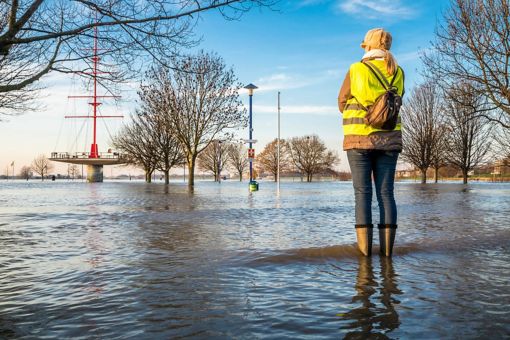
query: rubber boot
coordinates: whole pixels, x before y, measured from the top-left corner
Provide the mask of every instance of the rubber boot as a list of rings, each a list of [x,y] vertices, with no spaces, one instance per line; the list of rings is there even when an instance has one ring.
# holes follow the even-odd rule
[[[356,230],[357,241],[358,247],[361,252],[364,256],[371,256],[372,245],[373,233],[373,225],[371,224],[369,225],[357,225],[355,226]]]
[[[387,224],[379,224],[378,227],[379,231],[380,253],[383,256],[391,256],[392,252],[396,233],[397,225]]]

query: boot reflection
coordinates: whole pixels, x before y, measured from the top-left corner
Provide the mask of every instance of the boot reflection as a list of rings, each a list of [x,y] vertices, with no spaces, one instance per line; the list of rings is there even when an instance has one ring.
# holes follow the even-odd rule
[[[389,332],[399,327],[400,323],[398,314],[395,309],[394,305],[398,304],[401,302],[392,295],[400,295],[404,293],[398,288],[395,279],[396,275],[393,267],[392,258],[388,257],[380,257],[380,261],[382,281],[382,285],[380,291],[380,298],[381,302],[384,307],[381,311],[379,319],[380,328],[386,330]]]
[[[359,303],[360,306],[348,312],[341,315],[341,318],[348,323],[340,328],[345,329],[352,330],[345,335],[345,338],[350,339],[364,339],[372,335],[373,325],[374,327],[372,320],[375,315],[374,310],[375,304],[370,301],[370,297],[376,292],[377,283],[374,277],[372,262],[372,258],[359,256],[358,259],[358,272],[355,286],[356,294],[352,299],[352,303]]]
[[[340,328],[351,331],[345,334],[345,339],[388,339],[388,333],[398,328],[400,324],[399,317],[394,307],[399,301],[392,297],[392,294],[403,294],[398,288],[395,279],[396,275],[393,266],[391,257],[380,257],[381,279],[380,285],[377,281],[374,272],[371,258],[365,257],[358,257],[358,273],[355,288],[356,294],[352,299],[352,303],[358,303],[360,306],[346,313],[340,315],[342,320],[348,322]]]

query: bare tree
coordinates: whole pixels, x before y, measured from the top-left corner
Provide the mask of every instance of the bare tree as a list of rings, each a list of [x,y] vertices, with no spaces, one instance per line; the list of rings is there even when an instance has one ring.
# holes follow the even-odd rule
[[[118,134],[112,139],[112,145],[124,154],[129,164],[132,165],[142,167],[145,173],[145,181],[149,183],[152,181],[152,175],[156,168],[159,160],[156,147],[155,149],[153,142],[154,137],[146,118],[147,117],[142,114],[137,113],[132,116],[132,121],[123,126]]]
[[[234,144],[230,144],[228,150],[228,161],[232,168],[236,170],[239,175],[239,181],[242,182],[243,174],[249,165],[249,159],[247,154],[247,150],[243,143],[236,143]]]
[[[168,115],[162,118],[166,121],[160,125],[156,125],[155,130],[156,132],[154,137],[156,143],[154,147],[157,147],[159,157],[156,166],[156,170],[162,171],[164,175],[165,184],[169,184],[169,174],[171,169],[179,165],[185,164],[185,159],[181,144],[175,137],[168,121]]]
[[[491,127],[485,118],[479,116],[478,114],[485,106],[485,99],[477,92],[472,90],[472,86],[468,84],[461,84],[449,90],[446,99],[446,111],[447,123],[450,128],[447,141],[446,152],[448,162],[461,170],[464,184],[468,182],[468,173],[476,167],[482,164],[486,159],[491,147]]]
[[[19,176],[22,178],[27,180],[28,181],[33,175],[33,174],[32,170],[30,166],[23,166],[20,170]]]
[[[39,56],[30,51],[22,51],[21,47],[12,48],[12,53],[8,58],[0,56],[0,120],[5,116],[15,115],[20,113],[34,110],[37,106],[33,99],[37,97],[40,86],[35,83],[29,84],[20,88],[2,91],[2,85],[14,82],[18,79],[23,77],[25,73],[30,73],[30,70],[25,71],[24,69],[30,69],[30,66],[34,64]]]
[[[216,181],[220,182],[220,175],[224,167],[227,163],[228,157],[229,144],[223,141],[219,140],[215,140],[206,147],[198,156],[198,168],[203,171],[208,171],[212,172]]]
[[[53,168],[53,165],[49,159],[43,154],[41,154],[32,161],[31,169],[36,173],[40,175],[42,181],[44,180],[44,176],[48,174]]]
[[[433,82],[427,82],[414,88],[402,109],[403,131],[403,147],[402,158],[420,170],[421,174],[421,182],[426,184],[427,178],[427,169],[432,166],[435,159],[438,166],[442,153],[441,142],[442,132],[441,128],[442,122],[441,97],[439,92]]]
[[[436,40],[433,44],[431,52],[424,55],[423,59],[428,73],[446,89],[450,88],[456,84],[466,82],[473,84],[473,88],[477,93],[489,99],[490,105],[479,111],[477,115],[483,116],[510,129],[510,89],[509,85],[510,73],[510,8],[508,0],[451,0],[451,8],[444,13],[444,19],[436,31]]]
[[[256,156],[256,163],[260,170],[268,172],[272,174],[275,182],[277,181],[278,169],[278,152],[277,147],[278,139],[274,139],[273,141],[269,143],[264,147],[263,151]],[[281,138],[280,145],[280,172],[289,171],[291,163],[289,156],[289,148],[287,142]]]
[[[197,55],[185,57],[181,59],[173,58],[173,69],[169,70],[169,76],[161,81],[160,92],[169,93],[169,104],[174,131],[184,150],[188,167],[188,186],[193,189],[194,183],[194,175],[197,157],[213,140],[219,139],[228,140],[232,138],[233,134],[227,131],[246,126],[247,120],[246,112],[239,97],[239,91],[242,86],[237,80],[232,69],[228,69],[221,57],[201,51]]]
[[[443,123],[435,128],[439,131],[436,135],[435,144],[432,154],[432,160],[431,165],[434,170],[434,182],[438,184],[439,170],[448,165],[447,145],[448,141],[448,131],[447,125]],[[441,120],[444,121],[444,119]]]
[[[165,184],[169,184],[169,174],[171,169],[176,166],[184,164],[185,158],[181,144],[176,135],[172,123],[172,118],[171,107],[168,103],[168,94],[161,88],[157,88],[160,83],[160,79],[167,77],[167,72],[163,67],[159,67],[148,70],[146,80],[148,84],[142,84],[140,91],[138,92],[141,106],[139,113],[143,116],[144,126],[147,130],[147,134],[152,137],[152,146],[155,150],[155,157],[157,158],[156,169],[164,173]]]
[[[314,175],[331,168],[334,164],[338,163],[339,159],[337,155],[332,151],[327,149],[323,141],[316,135],[310,135],[312,136],[295,137],[289,140],[289,149],[292,161],[294,165],[302,174],[306,174],[307,178],[307,182],[311,182]]]
[[[497,127],[495,128],[494,139],[495,139],[498,156],[498,158],[506,158],[510,157],[510,129],[507,129],[503,127]]]
[[[93,46],[91,40],[95,35],[95,28],[100,29],[99,42],[101,58],[110,57],[119,68],[118,72],[102,74],[103,79],[118,81],[137,75],[144,63],[137,62],[141,58],[152,58],[162,63],[179,47],[193,46],[198,40],[192,35],[195,24],[203,13],[217,10],[227,18],[236,18],[254,6],[271,5],[275,0],[203,0],[199,1],[177,0],[149,0],[145,1],[131,0],[113,1],[101,0],[95,1],[83,0],[50,1],[38,0],[2,0],[0,4],[0,107],[2,115],[26,108],[27,101],[34,96],[34,84],[50,71],[75,72],[85,76],[90,73],[91,67],[89,60],[93,52],[85,47]]]
[[[77,165],[75,164],[71,164],[68,169],[68,173],[72,180],[73,180],[79,176],[79,169]]]

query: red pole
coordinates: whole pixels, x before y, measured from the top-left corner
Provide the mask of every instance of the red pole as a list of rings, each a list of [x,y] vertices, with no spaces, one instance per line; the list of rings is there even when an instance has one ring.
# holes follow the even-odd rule
[[[65,118],[93,118],[93,143],[92,141],[90,152],[88,158],[99,158],[99,155],[97,141],[97,118],[121,118],[124,116],[104,116],[98,117],[97,107],[103,104],[98,102],[98,98],[120,98],[120,96],[111,95],[113,96],[106,95],[98,96],[97,93],[97,75],[101,73],[109,73],[107,72],[102,72],[98,70],[100,58],[98,55],[98,28],[94,26],[94,42],[92,50],[93,51],[93,55],[91,59],[93,61],[93,65],[92,72],[77,72],[79,73],[92,75],[93,79],[93,94],[90,96],[86,95],[78,96],[70,96],[67,98],[92,98],[92,101],[87,104],[93,106],[93,112],[91,116],[90,114],[77,116],[76,115],[70,116],[65,116]],[[96,23],[97,21],[97,13],[96,11]]]
[[[94,88],[93,101],[92,105],[93,107],[93,143],[91,147],[91,151],[90,158],[98,158],[98,148],[96,138],[96,131],[97,123],[96,125],[97,117],[97,107],[99,104],[97,101],[97,66],[99,59],[97,53],[98,49],[97,34],[97,27],[94,27],[94,42],[93,59],[92,57],[93,63],[93,79],[94,85],[93,83]],[[97,19],[97,11],[96,13],[96,21]]]

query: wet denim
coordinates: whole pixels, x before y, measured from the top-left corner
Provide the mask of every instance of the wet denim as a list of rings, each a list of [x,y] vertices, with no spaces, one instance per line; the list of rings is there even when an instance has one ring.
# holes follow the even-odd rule
[[[372,211],[371,207],[372,199],[372,175],[373,175],[380,214],[380,224],[397,224],[397,210],[394,195],[394,180],[397,160],[399,153],[395,151],[371,150],[352,149],[347,151],[348,160],[351,170],[355,195],[355,219],[357,225],[363,225],[372,224]]]

